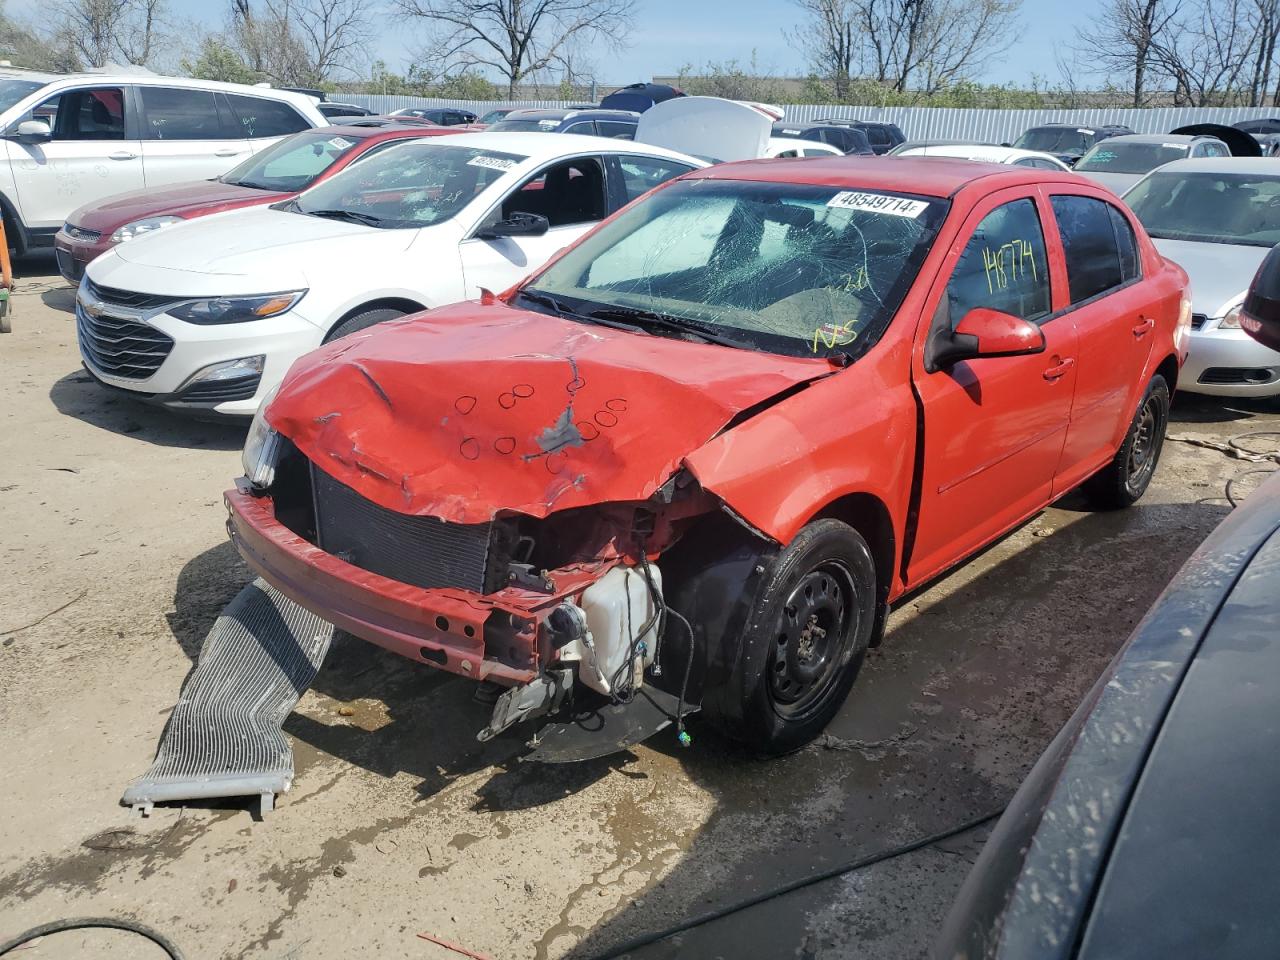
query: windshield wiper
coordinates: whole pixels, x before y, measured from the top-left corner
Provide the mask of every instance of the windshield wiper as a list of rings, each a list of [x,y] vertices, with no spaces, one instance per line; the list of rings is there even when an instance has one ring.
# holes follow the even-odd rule
[[[646,325],[682,335],[688,335],[714,344],[742,349],[756,349],[749,344],[720,334],[701,325],[666,314],[632,307],[607,307],[587,312],[589,317],[601,320],[630,321],[637,322],[642,328]]]
[[[550,295],[535,291],[521,290],[519,296],[524,299],[550,309],[559,317],[572,319],[637,333],[644,332],[640,326],[615,320],[577,313]]]
[[[325,218],[345,220],[365,225],[377,227],[393,222],[373,215],[340,209],[306,210],[296,207],[301,212],[308,215]]]

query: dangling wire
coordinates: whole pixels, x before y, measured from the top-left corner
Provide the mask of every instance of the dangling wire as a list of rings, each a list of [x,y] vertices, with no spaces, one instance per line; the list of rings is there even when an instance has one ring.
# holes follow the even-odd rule
[[[695,646],[695,636],[691,625],[687,619],[675,609],[665,608],[671,617],[675,618],[684,626],[688,639],[688,651],[684,673],[679,694],[676,722],[677,728],[677,738],[681,745],[686,747],[691,745],[692,739],[685,730],[684,725],[686,695],[694,658]]]

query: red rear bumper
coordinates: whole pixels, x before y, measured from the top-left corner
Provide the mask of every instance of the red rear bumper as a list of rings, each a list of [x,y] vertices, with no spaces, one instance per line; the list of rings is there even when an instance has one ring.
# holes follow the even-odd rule
[[[489,597],[457,590],[423,589],[395,581],[353,566],[309,543],[276,520],[272,498],[230,489],[224,496],[229,511],[228,532],[238,551],[252,569],[294,601],[353,634],[406,657],[478,680],[485,679],[507,684],[526,683],[538,675],[540,658],[548,655],[543,621],[569,591],[549,595],[509,589]]]

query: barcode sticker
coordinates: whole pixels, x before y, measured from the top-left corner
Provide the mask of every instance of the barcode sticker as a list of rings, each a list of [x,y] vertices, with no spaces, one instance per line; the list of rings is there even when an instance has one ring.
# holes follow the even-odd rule
[[[486,156],[481,155],[473,158],[468,161],[469,165],[504,171],[509,170],[516,166],[516,162],[512,160],[503,158]]]
[[[926,201],[892,196],[888,195],[847,191],[843,191],[834,195],[827,203],[828,207],[880,213],[916,219],[930,204]]]

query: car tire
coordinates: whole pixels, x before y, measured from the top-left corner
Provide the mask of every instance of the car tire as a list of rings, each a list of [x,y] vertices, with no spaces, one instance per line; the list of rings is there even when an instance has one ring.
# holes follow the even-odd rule
[[[1100,510],[1122,509],[1133,505],[1146,491],[1157,467],[1166,434],[1170,405],[1170,390],[1162,375],[1157,374],[1150,381],[1119,450],[1109,464],[1085,482],[1082,489],[1091,506]]]
[[[740,719],[719,725],[723,732],[762,755],[775,756],[795,750],[815,739],[841,707],[860,670],[877,618],[876,568],[869,548],[862,536],[846,523],[826,518],[806,525],[789,545],[769,562],[744,631],[734,686],[742,695]]]
[[[375,308],[358,313],[342,321],[329,331],[323,342],[327,344],[382,322],[404,316],[405,312],[395,308]]]

